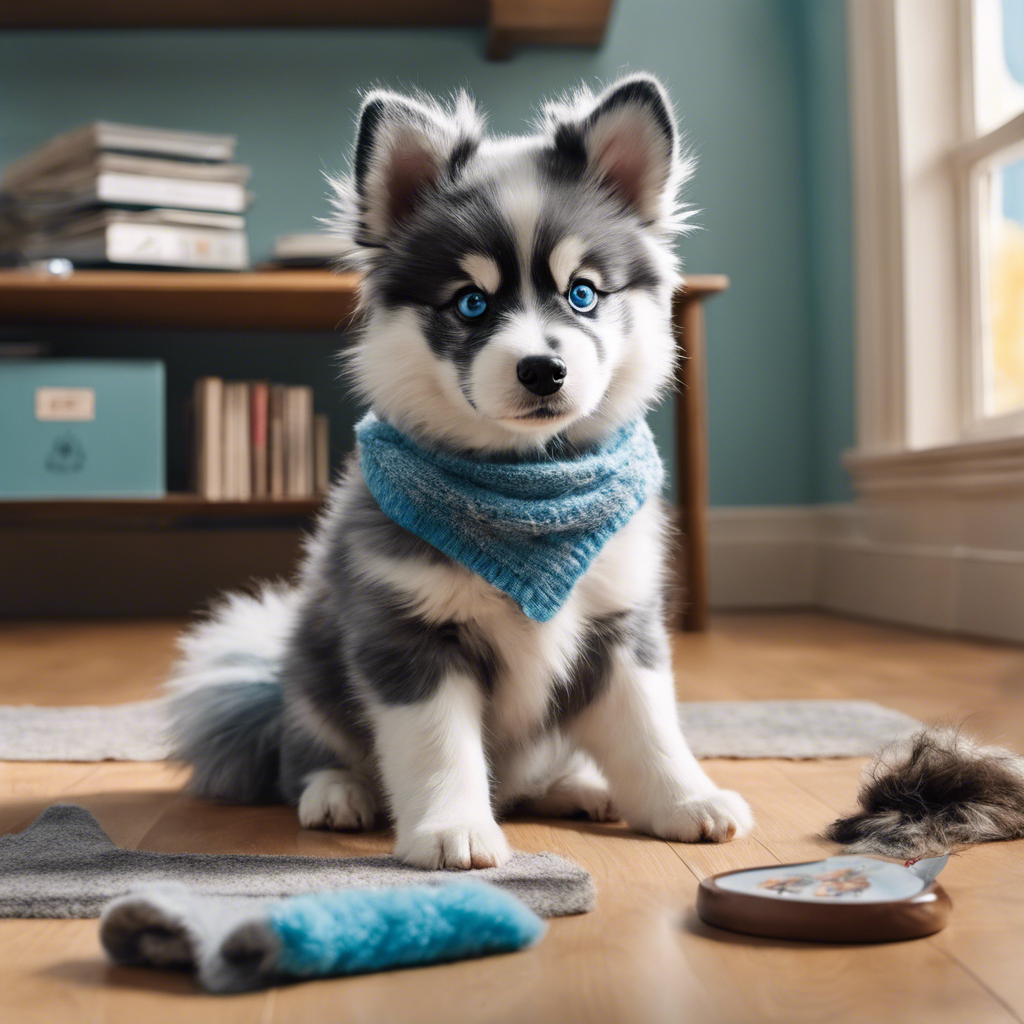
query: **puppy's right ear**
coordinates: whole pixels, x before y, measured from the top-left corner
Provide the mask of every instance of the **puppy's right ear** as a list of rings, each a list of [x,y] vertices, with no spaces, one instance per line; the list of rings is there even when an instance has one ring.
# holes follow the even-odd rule
[[[479,143],[482,130],[480,118],[468,97],[460,94],[451,112],[435,104],[383,91],[375,91],[367,96],[360,111],[354,158],[354,185],[359,208],[359,242],[375,246],[386,244],[388,235],[405,221],[444,176],[455,177]]]

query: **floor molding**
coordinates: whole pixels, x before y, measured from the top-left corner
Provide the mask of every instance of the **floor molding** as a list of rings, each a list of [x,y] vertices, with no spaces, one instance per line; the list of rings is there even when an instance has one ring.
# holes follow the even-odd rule
[[[711,606],[718,609],[819,608],[890,622],[1024,643],[1024,546],[1016,537],[990,532],[1000,543],[989,546],[977,542],[977,508],[962,510],[959,516],[928,503],[911,502],[878,508],[840,505],[711,509],[710,521]]]
[[[780,507],[712,507],[709,513],[709,574],[711,607],[719,609],[740,608],[767,609],[813,607],[816,602],[816,565],[819,529],[819,509],[815,506],[784,506]]]

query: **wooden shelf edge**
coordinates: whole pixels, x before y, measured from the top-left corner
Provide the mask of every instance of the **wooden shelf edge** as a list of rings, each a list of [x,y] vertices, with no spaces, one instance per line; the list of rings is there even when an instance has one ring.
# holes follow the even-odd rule
[[[726,291],[730,286],[730,278],[724,274],[698,274],[694,275],[684,275],[676,297],[686,300],[706,297]]]
[[[23,499],[0,500],[0,527],[10,526],[127,524],[131,523],[165,525],[228,523],[244,521],[249,523],[306,520],[312,518],[322,504],[322,497],[273,499],[257,499],[249,501],[211,501],[193,494],[178,493],[159,498]]]
[[[614,0],[562,0],[558,3],[547,0],[489,0],[490,11],[487,56],[493,60],[506,60],[518,45],[534,45],[596,47],[601,45],[604,39]]]
[[[324,27],[350,28],[447,28],[485,26],[488,31],[487,55],[492,59],[506,59],[517,45],[550,45],[595,47],[602,44],[614,0],[386,0],[373,4],[362,4],[349,0],[301,0],[290,5],[270,4],[260,0],[213,4],[199,0],[181,0],[171,5],[140,4],[135,0],[104,0],[88,5],[61,0],[41,4],[28,0],[9,0],[0,14],[0,30],[52,29],[273,28]]]
[[[241,273],[174,272],[105,270],[79,271],[64,279],[21,270],[0,270],[0,323],[165,329],[331,331],[345,326],[357,306],[359,275],[324,271],[272,271]]]
[[[387,0],[368,5],[347,0],[303,0],[287,5],[251,0],[212,4],[203,0],[178,0],[173,4],[141,4],[134,0],[100,0],[87,6],[68,0],[50,0],[45,5],[29,0],[8,0],[0,19],[0,29],[117,28],[209,28],[304,27],[309,26],[354,28],[421,27],[454,27],[486,23],[487,5],[484,0]]]

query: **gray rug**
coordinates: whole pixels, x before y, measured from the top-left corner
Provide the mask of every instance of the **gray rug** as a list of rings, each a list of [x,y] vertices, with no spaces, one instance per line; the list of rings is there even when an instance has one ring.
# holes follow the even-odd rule
[[[740,701],[682,702],[679,706],[680,722],[696,757],[809,759],[866,756],[873,754],[904,732],[920,728],[921,723],[909,716],[871,701],[815,700],[780,700],[776,701]]]
[[[154,883],[178,882],[203,895],[275,898],[323,890],[447,883],[454,877],[450,871],[421,871],[387,856],[348,858],[223,854],[163,853],[117,848],[87,809],[72,805],[52,805],[22,832],[0,836],[0,918],[96,918],[110,900]],[[473,871],[473,876],[510,892],[543,918],[585,913],[595,906],[595,886],[589,873],[573,862],[551,853],[517,853],[506,867]]]
[[[921,725],[909,716],[869,701],[807,700],[686,702],[679,705],[681,724],[697,757],[812,759],[870,755],[905,731]],[[165,738],[165,699],[159,699],[119,705],[74,707],[0,706],[0,760],[23,761],[153,761],[166,759],[170,750]]]

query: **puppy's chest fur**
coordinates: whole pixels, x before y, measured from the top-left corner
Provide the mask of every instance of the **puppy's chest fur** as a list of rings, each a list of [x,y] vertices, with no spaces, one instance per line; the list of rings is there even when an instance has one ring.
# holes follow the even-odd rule
[[[646,666],[665,658],[661,603],[665,518],[660,502],[653,498],[607,543],[558,613],[548,622],[531,621],[509,597],[471,571],[433,551],[404,545],[391,552],[378,543],[349,547],[361,578],[392,590],[407,613],[437,627],[455,626],[467,644],[487,652],[485,725],[492,741],[498,745],[521,743],[579,710],[599,694],[618,651]]]

